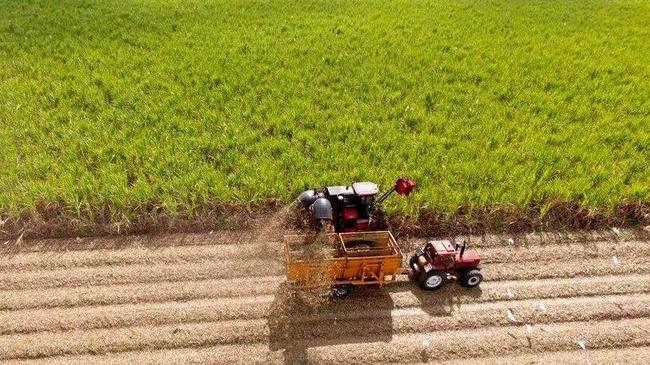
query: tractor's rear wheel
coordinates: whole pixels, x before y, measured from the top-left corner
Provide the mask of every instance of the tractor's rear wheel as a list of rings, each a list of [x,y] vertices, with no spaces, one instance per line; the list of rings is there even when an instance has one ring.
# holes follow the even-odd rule
[[[481,282],[483,278],[480,270],[476,269],[471,269],[473,270],[468,270],[464,272],[460,275],[460,284],[468,288],[473,288],[478,286]]]
[[[426,272],[422,271],[418,277],[418,283],[421,288],[425,290],[436,290],[442,287],[445,283],[446,278],[446,274],[440,271],[434,270],[430,270],[432,271]]]
[[[331,292],[332,296],[335,298],[345,298],[350,293],[352,289],[352,285],[347,284],[345,285],[339,285],[332,287]]]

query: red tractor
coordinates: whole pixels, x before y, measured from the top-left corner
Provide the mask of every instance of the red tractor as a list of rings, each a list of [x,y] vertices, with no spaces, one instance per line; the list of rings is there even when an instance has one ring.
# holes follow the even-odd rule
[[[350,186],[333,186],[317,189],[311,189],[304,192],[298,197],[298,201],[305,212],[309,212],[311,221],[320,232],[348,232],[367,231],[372,229],[373,216],[377,213],[379,205],[394,192],[407,197],[417,185],[412,181],[401,177],[390,190],[375,198],[379,191],[377,184],[370,182],[360,182],[354,183]]]
[[[430,291],[441,288],[447,280],[456,279],[464,286],[470,288],[477,287],[483,279],[479,267],[480,259],[477,253],[467,250],[465,244],[453,246],[449,241],[430,241],[415,251],[408,261],[410,267],[404,267],[404,257],[398,243],[389,231],[331,233],[322,235],[307,234],[285,236],[285,246],[284,250],[288,282],[298,288],[316,288],[330,285],[332,296],[339,298],[347,296],[354,287],[372,285],[382,286],[393,283],[403,282],[402,278],[407,275],[423,289]],[[312,244],[322,245],[322,250],[314,250]]]
[[[466,250],[466,243],[459,245],[453,245],[448,241],[430,241],[421,248],[417,249],[409,261],[410,275],[419,285],[423,290],[435,290],[441,288],[449,278],[455,278],[464,286],[470,288],[478,286],[481,282],[483,278],[479,268],[480,258],[477,252]]]

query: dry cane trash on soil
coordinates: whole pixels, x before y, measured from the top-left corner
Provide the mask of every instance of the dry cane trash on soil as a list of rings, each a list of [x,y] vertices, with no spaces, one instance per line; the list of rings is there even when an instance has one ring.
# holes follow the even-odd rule
[[[301,288],[295,288],[284,284],[277,295],[282,297],[282,308],[290,306],[293,311],[296,306],[305,309],[317,307],[326,302],[332,280],[330,275],[331,269],[327,259],[334,257],[333,243],[330,236],[321,233],[314,235],[306,235],[302,244],[295,246],[299,251],[297,255],[306,260],[313,261],[314,264],[306,282],[300,283]],[[256,230],[255,237],[255,243],[259,245],[260,251],[265,257],[281,260],[281,255],[284,236],[287,232],[292,220],[296,219],[295,215],[297,211],[295,200],[293,203],[286,205],[259,225]]]

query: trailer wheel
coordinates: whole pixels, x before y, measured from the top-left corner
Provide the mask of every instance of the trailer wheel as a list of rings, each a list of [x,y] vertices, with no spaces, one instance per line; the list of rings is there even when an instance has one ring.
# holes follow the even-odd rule
[[[332,287],[331,292],[332,296],[335,298],[344,298],[350,293],[352,289],[352,285],[347,284],[349,285],[340,285]]]
[[[443,272],[435,270],[430,270],[432,271],[426,272],[422,271],[418,277],[418,283],[421,288],[425,290],[436,290],[442,287],[445,283],[446,276]]]
[[[473,270],[468,270],[462,273],[460,277],[460,284],[468,288],[473,288],[478,286],[481,282],[483,278],[481,272],[477,269],[471,269]]]

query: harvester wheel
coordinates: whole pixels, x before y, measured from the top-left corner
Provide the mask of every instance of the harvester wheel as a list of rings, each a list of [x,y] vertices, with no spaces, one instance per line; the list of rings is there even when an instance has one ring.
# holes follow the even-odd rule
[[[481,282],[483,278],[480,270],[476,269],[471,269],[473,270],[468,270],[462,273],[460,277],[460,284],[468,288],[473,288],[478,286]]]
[[[347,284],[349,285],[340,285],[332,287],[331,292],[332,296],[335,298],[344,298],[350,293],[352,289],[352,285]]]
[[[425,290],[436,290],[442,287],[445,283],[446,276],[443,272],[435,270],[430,270],[432,271],[426,272],[422,271],[418,277],[418,283],[421,288]]]

